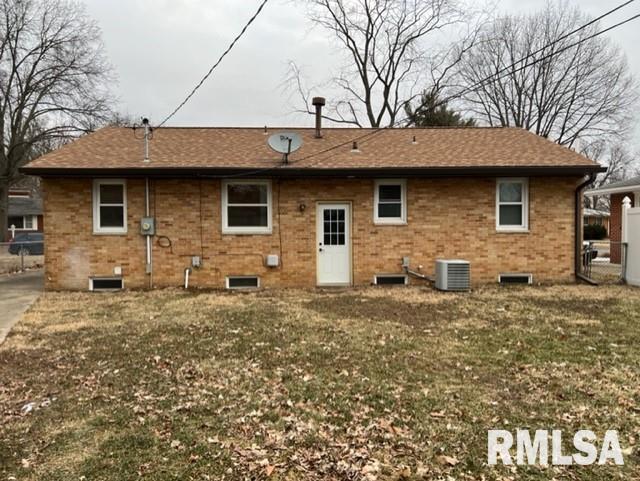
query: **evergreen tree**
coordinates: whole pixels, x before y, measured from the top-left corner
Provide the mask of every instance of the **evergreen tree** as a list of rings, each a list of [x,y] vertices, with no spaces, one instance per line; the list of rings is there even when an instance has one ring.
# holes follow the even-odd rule
[[[405,110],[409,120],[409,125],[418,127],[453,126],[470,127],[475,126],[475,120],[471,118],[467,119],[463,118],[462,115],[448,108],[447,102],[439,100],[437,93],[425,91],[421,96],[420,102],[415,108],[408,104],[405,105]]]

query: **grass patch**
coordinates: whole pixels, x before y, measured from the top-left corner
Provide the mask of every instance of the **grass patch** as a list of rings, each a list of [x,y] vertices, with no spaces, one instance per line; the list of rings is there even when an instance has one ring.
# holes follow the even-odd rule
[[[0,348],[0,479],[41,480],[86,480],[269,479],[592,479],[631,478],[639,471],[636,444],[640,431],[640,354],[637,348],[640,296],[632,288],[563,286],[531,288],[484,288],[467,295],[438,293],[420,288],[375,288],[332,292],[292,290],[237,293],[188,293],[178,290],[95,295],[84,293],[46,293],[29,311]],[[491,468],[485,465],[487,429],[562,429],[568,436],[579,429],[590,429],[602,436],[606,429],[618,429],[626,466]]]

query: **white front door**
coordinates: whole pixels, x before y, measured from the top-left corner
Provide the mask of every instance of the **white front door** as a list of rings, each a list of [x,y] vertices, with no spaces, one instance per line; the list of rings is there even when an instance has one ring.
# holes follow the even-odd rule
[[[350,226],[350,203],[320,203],[317,207],[317,285],[351,285]]]

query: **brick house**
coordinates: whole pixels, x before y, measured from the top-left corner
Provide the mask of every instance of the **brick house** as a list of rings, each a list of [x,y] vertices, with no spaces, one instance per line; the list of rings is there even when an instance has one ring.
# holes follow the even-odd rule
[[[302,137],[303,145],[284,162],[282,156],[268,147],[267,138],[282,129],[226,128],[156,128],[149,143],[149,162],[144,162],[144,141],[129,128],[104,128],[33,161],[21,170],[42,177],[45,210],[46,252],[46,286],[50,289],[86,289],[97,280],[101,286],[140,288],[183,285],[188,274],[190,286],[214,288],[251,286],[272,287],[307,287],[329,285],[366,285],[395,276],[413,284],[425,281],[406,275],[401,261],[408,256],[411,268],[431,276],[437,258],[458,258],[470,261],[472,283],[497,282],[500,273],[529,273],[535,282],[573,282],[581,229],[581,189],[586,177],[602,170],[597,164],[570,150],[518,128],[326,129],[317,128],[292,130]]]
[[[8,195],[8,200],[7,239],[12,239],[14,234],[34,232],[43,232],[44,225],[42,200],[39,185],[36,178],[24,177],[10,187]]]
[[[609,223],[610,213],[599,209],[583,208],[583,225],[598,225],[603,226],[606,232],[606,236],[608,237],[610,228]]]
[[[622,257],[621,243],[622,235],[622,202],[625,197],[629,197],[632,206],[640,207],[640,176],[627,180],[611,183],[596,189],[591,189],[585,192],[585,196],[595,197],[610,196],[610,225],[609,236],[611,244],[610,249],[610,259],[612,263],[617,264],[621,263]]]

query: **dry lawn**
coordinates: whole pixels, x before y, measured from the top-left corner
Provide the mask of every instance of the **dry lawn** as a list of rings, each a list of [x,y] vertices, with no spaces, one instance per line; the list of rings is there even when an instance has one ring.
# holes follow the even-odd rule
[[[268,291],[246,294],[185,292],[178,290],[96,295],[84,293],[47,293],[33,306],[0,349],[0,480],[91,480],[348,479],[440,479],[444,480],[499,479],[640,479],[640,460],[636,447],[640,434],[640,291],[622,287],[568,286],[506,289],[491,288],[457,296],[416,288],[367,289],[343,291]],[[486,458],[487,429],[562,429],[569,438],[577,429],[592,429],[601,437],[606,429],[618,429],[626,466],[560,467],[487,467]]]

